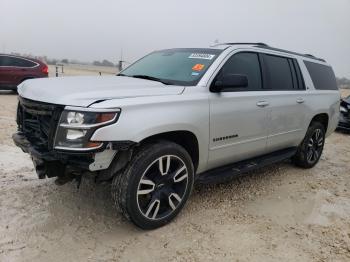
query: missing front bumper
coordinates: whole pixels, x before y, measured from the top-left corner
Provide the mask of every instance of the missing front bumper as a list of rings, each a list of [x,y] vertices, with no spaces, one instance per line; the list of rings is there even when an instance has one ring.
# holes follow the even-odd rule
[[[92,172],[107,169],[110,165],[118,151],[108,148],[100,152],[62,152],[53,150],[51,151],[46,151],[38,149],[30,143],[23,133],[19,132],[12,135],[14,143],[26,153],[30,154],[34,164],[37,174],[40,179],[47,177],[57,177],[64,176],[68,173],[82,173],[88,171]]]
[[[91,152],[74,152],[51,150],[53,151],[47,151],[37,148],[30,143],[23,133],[17,131],[12,137],[15,144],[25,152],[31,155],[37,174],[40,179],[47,177],[71,177],[72,174],[79,176],[85,173],[94,173],[98,175],[98,180],[108,180],[118,171],[124,167],[131,158],[132,149],[137,143],[130,141],[109,142],[102,150]]]

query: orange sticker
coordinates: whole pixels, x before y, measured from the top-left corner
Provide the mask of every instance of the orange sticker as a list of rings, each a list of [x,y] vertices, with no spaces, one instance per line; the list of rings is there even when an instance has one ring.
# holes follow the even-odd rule
[[[197,64],[193,66],[192,69],[192,70],[196,71],[200,71],[206,66],[203,64]]]

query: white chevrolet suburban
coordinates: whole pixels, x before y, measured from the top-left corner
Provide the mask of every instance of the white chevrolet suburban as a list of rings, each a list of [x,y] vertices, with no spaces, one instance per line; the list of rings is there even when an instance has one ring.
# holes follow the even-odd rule
[[[210,183],[227,181],[233,177],[275,162],[290,158],[298,167],[311,168],[319,161],[326,137],[334,131],[338,124],[340,96],[332,68],[322,59],[274,48],[262,43],[228,43],[206,48],[186,48],[155,51],[139,60],[115,76],[103,77],[66,77],[24,81],[18,88],[19,98],[17,117],[18,132],[13,135],[14,142],[25,152],[30,154],[39,178],[57,177],[56,184],[63,184],[74,179],[80,180],[82,176],[94,176],[96,182],[111,182],[111,190],[116,206],[128,219],[141,228],[148,229],[157,228],[171,221],[181,210],[189,197],[194,183]]]

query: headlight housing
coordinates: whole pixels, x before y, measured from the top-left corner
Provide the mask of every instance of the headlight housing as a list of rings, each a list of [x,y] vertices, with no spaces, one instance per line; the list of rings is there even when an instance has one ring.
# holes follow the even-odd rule
[[[55,149],[64,150],[86,151],[99,148],[103,146],[103,142],[89,141],[95,131],[100,127],[112,124],[116,122],[120,113],[120,109],[106,110],[96,110],[92,109],[84,110],[77,108],[68,107],[62,112],[56,132],[54,147]]]
[[[340,106],[340,112],[347,113],[348,111],[344,106]]]

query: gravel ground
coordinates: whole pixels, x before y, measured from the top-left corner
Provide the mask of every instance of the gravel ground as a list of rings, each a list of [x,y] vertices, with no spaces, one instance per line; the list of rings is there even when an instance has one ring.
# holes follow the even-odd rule
[[[16,95],[0,91],[0,261],[260,261],[350,261],[350,134],[334,133],[327,139],[324,153],[318,165],[310,170],[299,169],[286,162],[271,166],[221,185],[197,186],[184,210],[180,214],[170,225],[153,231],[142,231],[128,223],[113,208],[108,185],[94,185],[90,180],[84,180],[81,187],[78,191],[74,183],[59,187],[55,185],[53,179],[38,180],[29,157],[14,146],[10,138],[16,128],[14,118],[17,100]]]

